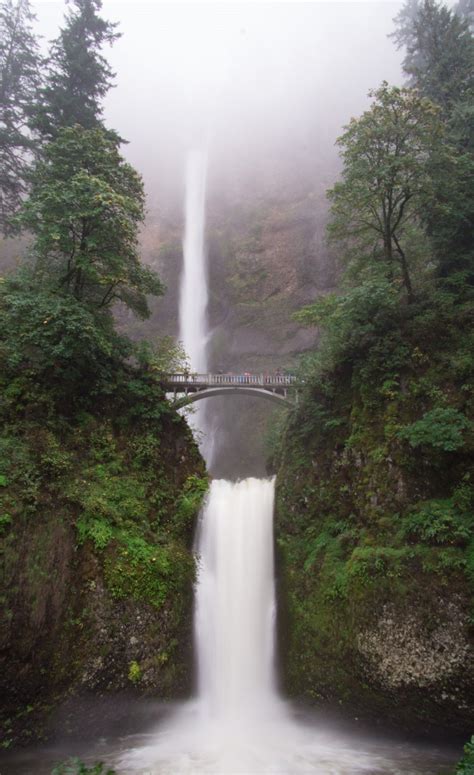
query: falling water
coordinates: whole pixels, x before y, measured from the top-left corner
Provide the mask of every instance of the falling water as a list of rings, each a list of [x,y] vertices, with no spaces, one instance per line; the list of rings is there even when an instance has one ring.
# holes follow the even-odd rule
[[[199,582],[196,595],[196,639],[198,663],[199,696],[207,716],[234,720],[246,713],[259,714],[266,712],[275,696],[274,679],[274,625],[275,613],[272,524],[274,487],[272,481],[250,479],[238,484],[222,481],[214,481],[207,507],[203,516],[198,539],[198,550],[200,559]]]
[[[208,298],[205,247],[205,213],[207,162],[207,155],[203,150],[195,149],[188,153],[186,166],[185,195],[185,233],[183,243],[183,251],[184,263],[182,276],[180,302],[180,337],[190,361],[191,369],[204,374],[207,370],[207,357],[206,353],[207,333],[206,311]]]
[[[205,218],[207,167],[207,152],[202,149],[193,149],[188,152],[186,161],[185,184],[185,229],[183,243],[183,266],[179,308],[180,316],[180,339],[189,360],[191,370],[200,373],[206,373],[208,369],[207,350],[208,333],[207,312],[208,295],[205,241]],[[209,465],[213,459],[215,430],[206,412],[206,406],[197,404],[190,422],[199,443],[201,453]]]

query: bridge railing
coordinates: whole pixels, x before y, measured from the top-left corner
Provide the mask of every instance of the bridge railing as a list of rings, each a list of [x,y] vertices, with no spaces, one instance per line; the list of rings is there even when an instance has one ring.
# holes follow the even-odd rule
[[[272,374],[252,374],[248,373],[240,374],[215,374],[179,373],[166,375],[165,380],[168,384],[205,385],[231,385],[235,386],[244,385],[269,386],[288,386],[297,383],[296,377],[292,375]]]

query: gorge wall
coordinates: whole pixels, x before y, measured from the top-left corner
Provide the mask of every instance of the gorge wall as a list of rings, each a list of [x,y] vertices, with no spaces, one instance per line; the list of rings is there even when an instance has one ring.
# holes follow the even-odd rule
[[[334,180],[336,165],[333,153],[325,164],[315,160],[306,148],[298,158],[270,154],[244,166],[233,174],[224,175],[217,160],[210,165],[206,219],[206,235],[209,281],[209,361],[211,370],[227,372],[293,370],[301,354],[314,347],[317,335],[292,319],[292,314],[306,303],[335,286],[337,274],[337,263],[327,246],[325,232],[327,216],[326,190]],[[214,475],[228,478],[265,473],[264,437],[277,421],[281,411],[258,399],[234,397],[211,400],[208,406],[219,448],[224,451],[212,471]],[[167,295],[153,304],[149,321],[122,320],[123,328],[131,335],[153,338],[165,334],[178,335],[177,305],[182,264],[182,206],[170,211],[151,210],[142,237],[144,259],[158,269],[167,286]]]
[[[161,698],[177,697],[190,691],[192,668],[192,596],[194,561],[191,550],[195,518],[207,485],[202,460],[185,422],[162,404],[155,403],[147,417],[137,415],[135,402],[125,403],[112,394],[95,412],[83,412],[70,423],[59,417],[49,421],[36,416],[39,408],[31,406],[28,414],[5,426],[0,439],[0,478],[2,550],[0,652],[3,725],[5,745],[42,736],[49,713],[68,696],[117,692],[150,692]]]

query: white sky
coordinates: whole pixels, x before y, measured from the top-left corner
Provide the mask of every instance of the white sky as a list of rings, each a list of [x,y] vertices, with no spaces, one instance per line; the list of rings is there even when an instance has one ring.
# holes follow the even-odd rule
[[[105,104],[106,122],[131,142],[124,152],[145,176],[150,191],[164,191],[181,174],[185,149],[211,136],[210,153],[217,177],[227,179],[256,164],[265,154],[279,163],[310,151],[322,165],[326,157],[334,158],[333,144],[343,125],[367,105],[367,91],[384,80],[401,83],[400,54],[386,37],[393,29],[392,21],[402,4],[389,0],[310,2],[273,2],[264,0],[203,2],[148,0],[104,0],[102,17],[118,22],[123,36],[105,53],[117,75],[115,88],[110,91]],[[41,0],[32,4],[38,16],[38,29],[47,41],[57,35],[66,5],[59,0]]]

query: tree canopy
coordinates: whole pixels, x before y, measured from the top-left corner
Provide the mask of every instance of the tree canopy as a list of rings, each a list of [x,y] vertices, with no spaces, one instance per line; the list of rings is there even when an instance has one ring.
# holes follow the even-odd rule
[[[156,273],[139,262],[137,230],[144,213],[143,183],[139,175],[121,156],[114,141],[101,129],[87,129],[75,126],[62,129],[55,140],[45,147],[43,159],[38,162],[32,176],[32,191],[20,217],[20,222],[34,233],[34,254],[37,264],[37,273],[42,283],[91,307],[98,309],[109,307],[114,301],[121,301],[140,316],[146,317],[148,313],[146,294],[162,294],[163,287]]]
[[[474,39],[472,33],[472,4],[461,2],[452,10],[436,0],[408,0],[396,19],[397,29],[393,36],[398,46],[406,49],[404,68],[410,84],[421,94],[440,106],[445,130],[445,145],[447,152],[434,175],[436,195],[431,207],[426,210],[425,218],[435,250],[440,273],[445,276],[458,273],[459,277],[474,279],[474,249],[472,237],[474,230],[474,190],[471,182],[474,172]]]
[[[411,255],[407,245],[407,235],[416,228],[427,204],[434,195],[430,167],[433,157],[441,150],[442,130],[438,107],[412,90],[389,86],[384,82],[381,87],[370,94],[374,99],[370,109],[357,119],[352,119],[337,143],[341,146],[344,165],[341,179],[328,194],[332,203],[332,222],[330,228],[331,237],[345,243],[349,261],[358,265],[378,265],[389,278],[400,277],[409,299],[414,295],[410,269]]]
[[[453,12],[437,0],[409,0],[396,18],[397,29],[393,35],[398,47],[405,47],[406,52],[403,67],[409,78],[410,85],[415,86],[427,97],[442,106],[444,111],[449,112],[456,103],[472,100],[474,93],[474,42],[470,32],[468,20],[461,15]]]
[[[53,43],[46,65],[46,77],[31,125],[44,139],[54,139],[62,127],[79,125],[87,129],[102,126],[102,112],[101,101],[112,85],[114,73],[101,51],[105,44],[111,45],[120,35],[116,31],[116,25],[102,19],[98,13],[102,6],[102,0],[69,0],[71,7],[66,17],[66,23],[59,36]]]

